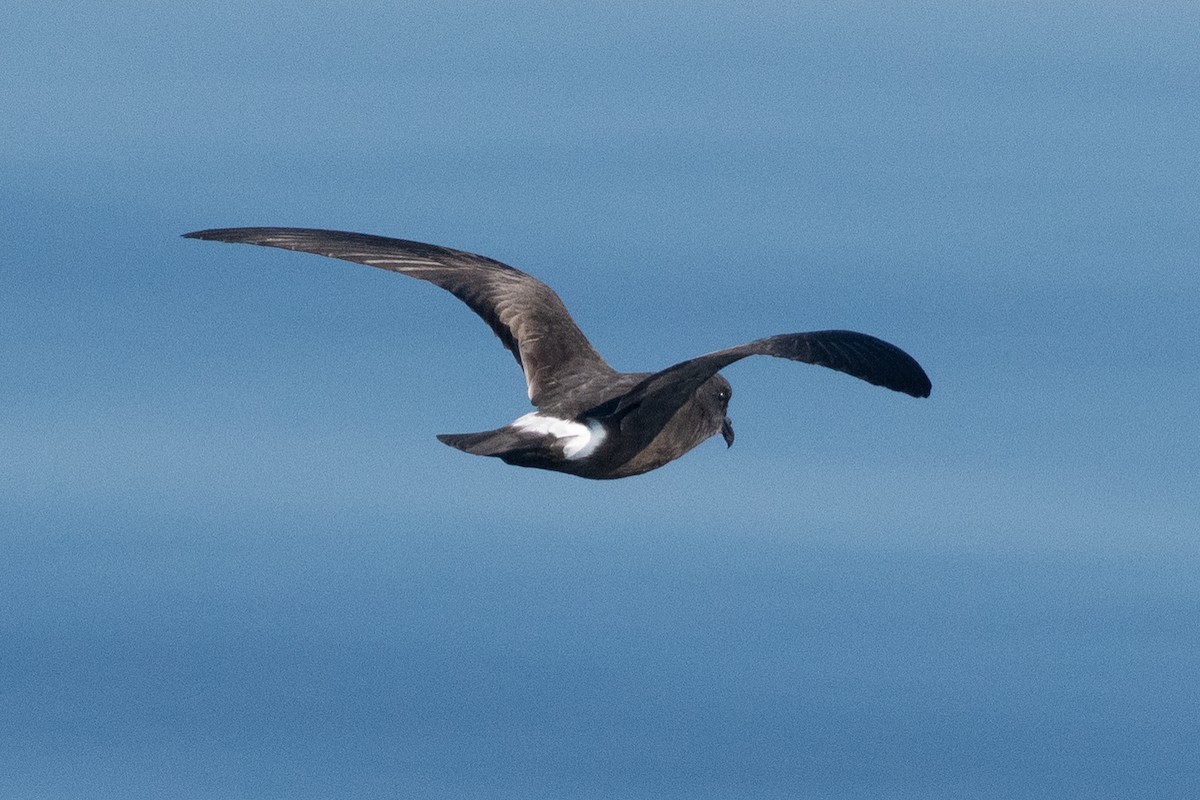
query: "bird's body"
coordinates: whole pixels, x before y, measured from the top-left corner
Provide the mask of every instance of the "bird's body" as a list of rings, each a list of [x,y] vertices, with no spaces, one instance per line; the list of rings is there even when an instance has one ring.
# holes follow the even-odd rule
[[[487,257],[423,243],[355,233],[295,228],[233,228],[190,232],[188,238],[256,244],[313,253],[394,271],[431,282],[453,293],[486,321],[524,370],[530,400],[537,410],[500,428],[478,433],[437,436],[443,443],[472,454],[497,457],[509,464],[563,472],[592,479],[620,478],[651,471],[679,457],[718,432],[732,446],[733,430],[726,413],[732,388],[718,370],[749,355],[768,355],[825,366],[915,397],[929,396],[930,382],[918,363],[897,347],[879,339],[851,331],[824,331],[773,336],[691,359],[655,373],[621,373],[609,366],[585,338],[554,291],[533,277]]]
[[[719,374],[709,378],[705,387],[676,411],[661,428],[650,427],[642,430],[605,410],[651,375],[636,373],[617,373],[603,390],[585,395],[579,405],[587,408],[571,419],[540,412],[532,412],[499,429],[473,434],[438,435],[439,441],[472,454],[495,456],[510,464],[565,472],[587,478],[610,479],[640,474],[657,468],[677,458],[724,428],[728,441],[732,443],[732,427],[726,423],[725,408],[731,393],[728,382]]]

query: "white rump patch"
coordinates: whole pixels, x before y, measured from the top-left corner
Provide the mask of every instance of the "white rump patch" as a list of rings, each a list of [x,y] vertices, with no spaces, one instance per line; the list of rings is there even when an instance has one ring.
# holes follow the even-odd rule
[[[565,457],[572,460],[584,458],[590,455],[605,439],[606,433],[601,423],[595,420],[590,420],[585,424],[532,412],[513,421],[512,426],[523,431],[554,436],[563,446],[563,453]]]

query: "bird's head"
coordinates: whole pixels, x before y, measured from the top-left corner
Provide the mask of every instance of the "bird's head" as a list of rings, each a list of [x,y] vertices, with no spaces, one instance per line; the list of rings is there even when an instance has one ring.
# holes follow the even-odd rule
[[[732,395],[732,388],[728,381],[720,374],[716,374],[702,385],[697,393],[697,400],[704,411],[709,430],[709,435],[720,433],[729,448],[733,445],[735,436],[731,421],[727,415],[727,408]]]

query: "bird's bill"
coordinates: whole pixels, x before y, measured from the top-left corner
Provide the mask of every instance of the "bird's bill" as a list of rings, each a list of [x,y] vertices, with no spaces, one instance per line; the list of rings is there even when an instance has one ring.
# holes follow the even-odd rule
[[[727,416],[723,421],[721,429],[721,433],[727,444],[727,448],[733,446],[735,435],[731,420]]]

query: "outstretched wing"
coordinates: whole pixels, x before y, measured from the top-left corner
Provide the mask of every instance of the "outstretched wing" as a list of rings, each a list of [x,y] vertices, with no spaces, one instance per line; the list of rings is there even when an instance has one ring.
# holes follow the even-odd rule
[[[626,393],[591,410],[587,414],[618,425],[626,416],[637,415],[637,429],[658,432],[704,382],[726,366],[751,355],[766,355],[819,365],[843,372],[871,383],[916,397],[929,397],[931,384],[925,372],[913,358],[896,346],[872,336],[851,331],[834,330],[772,336],[684,361],[646,377]]]
[[[524,370],[531,402],[540,408],[553,409],[558,398],[584,383],[614,374],[575,323],[558,296],[549,287],[533,277],[493,259],[465,252],[418,242],[350,232],[295,228],[229,228],[205,230],[184,234],[188,238],[269,246],[321,255],[393,271],[433,283],[457,296],[488,324]]]

